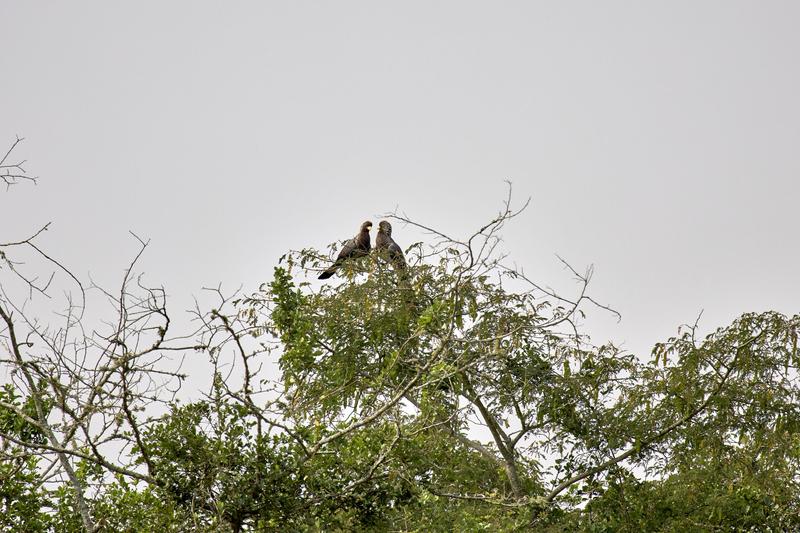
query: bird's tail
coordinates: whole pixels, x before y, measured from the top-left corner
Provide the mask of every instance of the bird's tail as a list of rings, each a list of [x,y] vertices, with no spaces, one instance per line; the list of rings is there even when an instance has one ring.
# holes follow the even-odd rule
[[[322,280],[327,279],[333,276],[333,275],[336,271],[336,267],[331,267],[319,274],[318,279]]]

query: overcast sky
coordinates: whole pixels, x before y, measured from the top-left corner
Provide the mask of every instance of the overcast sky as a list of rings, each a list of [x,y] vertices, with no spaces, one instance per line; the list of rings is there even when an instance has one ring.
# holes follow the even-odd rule
[[[796,314],[800,297],[797,207],[800,190],[800,2],[691,1],[679,2],[126,2],[0,2],[0,143],[9,144],[17,134],[27,139],[19,152],[40,182],[0,194],[0,242],[26,236],[48,220],[54,222],[41,245],[79,274],[110,283],[118,279],[137,247],[128,230],[153,240],[142,264],[150,281],[164,284],[177,307],[185,308],[203,285],[254,288],[269,278],[276,261],[287,249],[324,245],[353,235],[362,220],[399,208],[413,218],[459,236],[470,232],[498,211],[509,179],[520,202],[532,196],[530,210],[506,228],[504,250],[536,280],[560,286],[568,279],[554,255],[559,254],[577,267],[596,265],[592,294],[623,313],[622,323],[606,318],[589,323],[596,343],[611,339],[641,353],[705,310],[702,325],[708,331],[745,312],[772,309]],[[394,235],[402,246],[425,237],[396,225]]]

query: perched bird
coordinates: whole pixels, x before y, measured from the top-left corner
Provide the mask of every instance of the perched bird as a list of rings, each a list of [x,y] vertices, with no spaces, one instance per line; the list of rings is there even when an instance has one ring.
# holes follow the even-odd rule
[[[332,276],[345,260],[353,258],[362,257],[368,254],[371,248],[370,241],[370,232],[372,225],[372,221],[365,221],[361,226],[359,233],[353,238],[345,242],[334,263],[319,275],[317,279],[327,279]]]
[[[376,249],[383,253],[385,253],[396,268],[405,269],[406,263],[403,252],[400,246],[395,242],[391,236],[392,228],[390,223],[384,220],[379,222],[378,233],[376,239]]]

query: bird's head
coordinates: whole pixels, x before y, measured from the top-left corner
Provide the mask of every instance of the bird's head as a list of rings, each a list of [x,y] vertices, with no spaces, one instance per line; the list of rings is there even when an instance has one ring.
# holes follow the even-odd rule
[[[380,222],[378,231],[385,234],[391,237],[391,233],[392,229],[391,225],[388,221],[384,220]]]
[[[370,221],[366,221],[362,223],[361,227],[361,231],[364,232],[368,232],[371,230],[372,226],[372,222]]]

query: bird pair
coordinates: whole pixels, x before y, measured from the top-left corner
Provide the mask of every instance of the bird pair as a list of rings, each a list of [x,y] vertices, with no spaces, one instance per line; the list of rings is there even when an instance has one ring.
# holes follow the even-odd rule
[[[359,233],[353,238],[345,242],[334,263],[319,275],[317,279],[327,279],[332,276],[345,260],[368,255],[371,249],[370,239],[371,221],[365,221],[361,226]],[[390,223],[384,220],[379,223],[375,244],[375,248],[388,256],[389,260],[398,268],[404,269],[406,264],[402,249],[391,237],[392,228]]]

